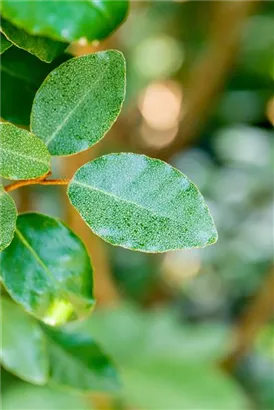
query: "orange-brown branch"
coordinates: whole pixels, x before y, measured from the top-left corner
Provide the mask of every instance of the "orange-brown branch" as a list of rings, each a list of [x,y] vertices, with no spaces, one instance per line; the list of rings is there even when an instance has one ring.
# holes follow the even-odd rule
[[[5,186],[5,191],[8,192],[12,191],[24,186],[33,185],[68,185],[68,184],[70,181],[70,179],[48,179],[50,180],[42,179],[44,180],[38,179],[34,179],[30,180],[21,180],[11,184]]]

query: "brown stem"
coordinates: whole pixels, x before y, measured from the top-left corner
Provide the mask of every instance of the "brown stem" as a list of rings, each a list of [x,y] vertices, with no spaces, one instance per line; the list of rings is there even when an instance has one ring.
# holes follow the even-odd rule
[[[232,371],[239,359],[251,348],[258,333],[265,323],[273,316],[274,310],[273,300],[274,296],[274,267],[271,268],[262,286],[254,297],[250,304],[244,312],[238,324],[234,330],[234,344],[231,351],[221,364],[223,368],[229,371]]]
[[[184,111],[178,134],[172,143],[163,149],[155,150],[147,150],[147,154],[162,159],[167,160],[179,151],[192,144],[198,139],[201,130],[212,113],[215,104],[232,69],[237,56],[242,33],[246,19],[253,11],[257,4],[257,1],[225,1],[223,2],[215,2],[215,15],[213,16],[212,31],[209,40],[209,45],[206,51],[203,50],[199,59],[192,69],[187,82],[184,88],[185,92],[185,98]]]
[[[34,179],[32,180],[24,180],[18,181],[14,183],[5,186],[5,190],[6,192],[10,192],[24,186],[33,185],[68,185],[68,184],[70,181],[70,179],[53,179],[49,180],[43,179]]]

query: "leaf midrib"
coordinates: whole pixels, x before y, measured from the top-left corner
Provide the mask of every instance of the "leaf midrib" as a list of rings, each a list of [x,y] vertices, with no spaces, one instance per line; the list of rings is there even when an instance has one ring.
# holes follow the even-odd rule
[[[72,304],[73,308],[77,313],[78,309],[78,306],[75,306],[73,302],[71,301],[70,294],[71,292],[65,289],[62,281],[58,281],[42,260],[28,241],[22,233],[17,227],[15,231],[21,241],[27,248],[29,250],[36,260],[45,271],[45,272],[49,274],[51,280],[54,286],[58,283],[58,290],[61,296],[70,303]],[[83,298],[85,297],[80,293],[79,292],[80,297]],[[54,289],[55,293],[56,295],[56,289]]]
[[[65,126],[71,117],[76,111],[78,108],[83,102],[91,91],[94,91],[94,89],[98,82],[101,81],[105,74],[108,70],[109,68],[109,64],[108,64],[106,69],[101,72],[101,74],[94,82],[91,88],[88,88],[86,92],[82,96],[74,107],[67,115],[52,134],[47,139],[43,140],[48,148],[49,145],[55,138],[58,134],[61,129]]]
[[[49,162],[47,162],[37,158],[29,156],[25,154],[19,153],[16,151],[11,150],[7,148],[0,147],[0,151],[7,152],[15,156],[18,156],[24,158],[28,160],[33,160],[31,161],[36,162],[49,166]]]
[[[54,284],[56,283],[55,278],[53,274],[44,263],[37,253],[36,253],[34,249],[21,232],[17,227],[15,231],[21,241],[27,248],[37,261],[49,275]]]
[[[76,180],[72,181],[71,186],[74,184],[84,187],[92,191],[92,190],[100,192],[115,199],[115,200],[125,202],[143,210],[145,210],[149,212],[154,216],[158,218],[161,218],[166,219],[173,222],[173,223],[177,221],[177,217],[176,220],[168,216],[159,214],[158,214],[153,210],[147,207],[141,205],[130,200],[123,198],[120,197],[114,194],[98,188],[84,183]]]

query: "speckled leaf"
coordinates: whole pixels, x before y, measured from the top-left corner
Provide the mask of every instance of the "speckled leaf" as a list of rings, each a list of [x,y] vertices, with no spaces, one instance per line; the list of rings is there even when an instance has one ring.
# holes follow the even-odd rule
[[[20,378],[31,383],[38,384],[45,384],[48,379],[49,362],[46,347],[46,340],[42,330],[37,321],[26,313],[18,306],[2,296],[1,301],[1,345],[0,358],[2,366]]]
[[[85,247],[78,237],[68,228],[58,220],[41,214],[30,213],[19,215],[17,222],[17,226],[14,238],[10,246],[1,253],[1,268],[2,282],[12,298],[21,305],[29,312],[46,323],[53,325],[61,324],[89,313],[94,306],[93,291],[93,280],[91,263]]]
[[[91,41],[105,38],[119,26],[127,14],[128,6],[128,1],[120,1],[100,0],[92,1],[84,0],[80,1],[60,0],[35,1],[31,0],[22,1],[6,0],[2,0],[1,5],[1,11],[3,16],[17,26],[24,29],[31,34],[36,35],[43,35],[57,40],[74,41],[84,37]]]
[[[94,232],[109,243],[130,249],[146,252],[163,252],[171,250],[205,246],[214,243],[217,238],[217,233],[211,216],[202,196],[194,184],[183,174],[166,163],[159,160],[140,155],[128,153],[106,155],[84,165],[77,171],[68,187],[68,195],[72,204],[79,212],[82,217]]]
[[[120,386],[118,376],[115,368],[113,364],[110,360],[102,351],[92,337],[66,328],[59,330],[51,329],[46,326],[45,333],[47,336],[49,353],[51,368],[51,380],[56,384],[83,391],[116,391]]]
[[[33,179],[45,175],[50,169],[50,155],[44,143],[37,137],[24,129],[18,128],[12,124],[8,123],[0,123],[0,176],[10,179]]]
[[[1,33],[0,34],[0,54],[4,53],[5,51],[11,47],[12,47],[12,43]]]
[[[14,236],[15,228],[16,226],[17,212],[15,204],[11,196],[7,193],[5,191],[2,185],[0,185],[0,251],[6,248],[11,242]]]
[[[44,141],[52,155],[70,155],[85,150],[99,141],[111,127],[120,112],[125,93],[125,61],[123,55],[118,51],[110,50],[71,59],[52,71],[40,87],[34,99],[31,117],[31,130]]]
[[[59,55],[67,48],[68,44],[61,42],[55,41],[51,39],[45,37],[35,36],[29,34],[25,31],[16,27],[6,20],[1,18],[1,30],[7,38],[12,43],[18,47],[23,49],[36,56],[41,60],[49,63],[55,59]]]
[[[1,56],[1,117],[6,120],[21,125],[29,125],[30,121],[30,114],[33,101],[36,92],[44,79],[48,73],[67,59],[68,55],[63,55],[59,57],[52,63],[44,63],[34,56],[16,47],[12,47]]]

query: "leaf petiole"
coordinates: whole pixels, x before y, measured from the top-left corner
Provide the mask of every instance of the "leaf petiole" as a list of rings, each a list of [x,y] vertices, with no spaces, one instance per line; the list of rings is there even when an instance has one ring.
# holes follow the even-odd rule
[[[37,185],[35,184],[44,185],[67,185],[70,181],[70,179],[49,179],[51,180],[43,179],[33,179],[31,180],[21,180],[6,186],[4,188],[6,192],[10,192],[24,186],[31,185]]]

